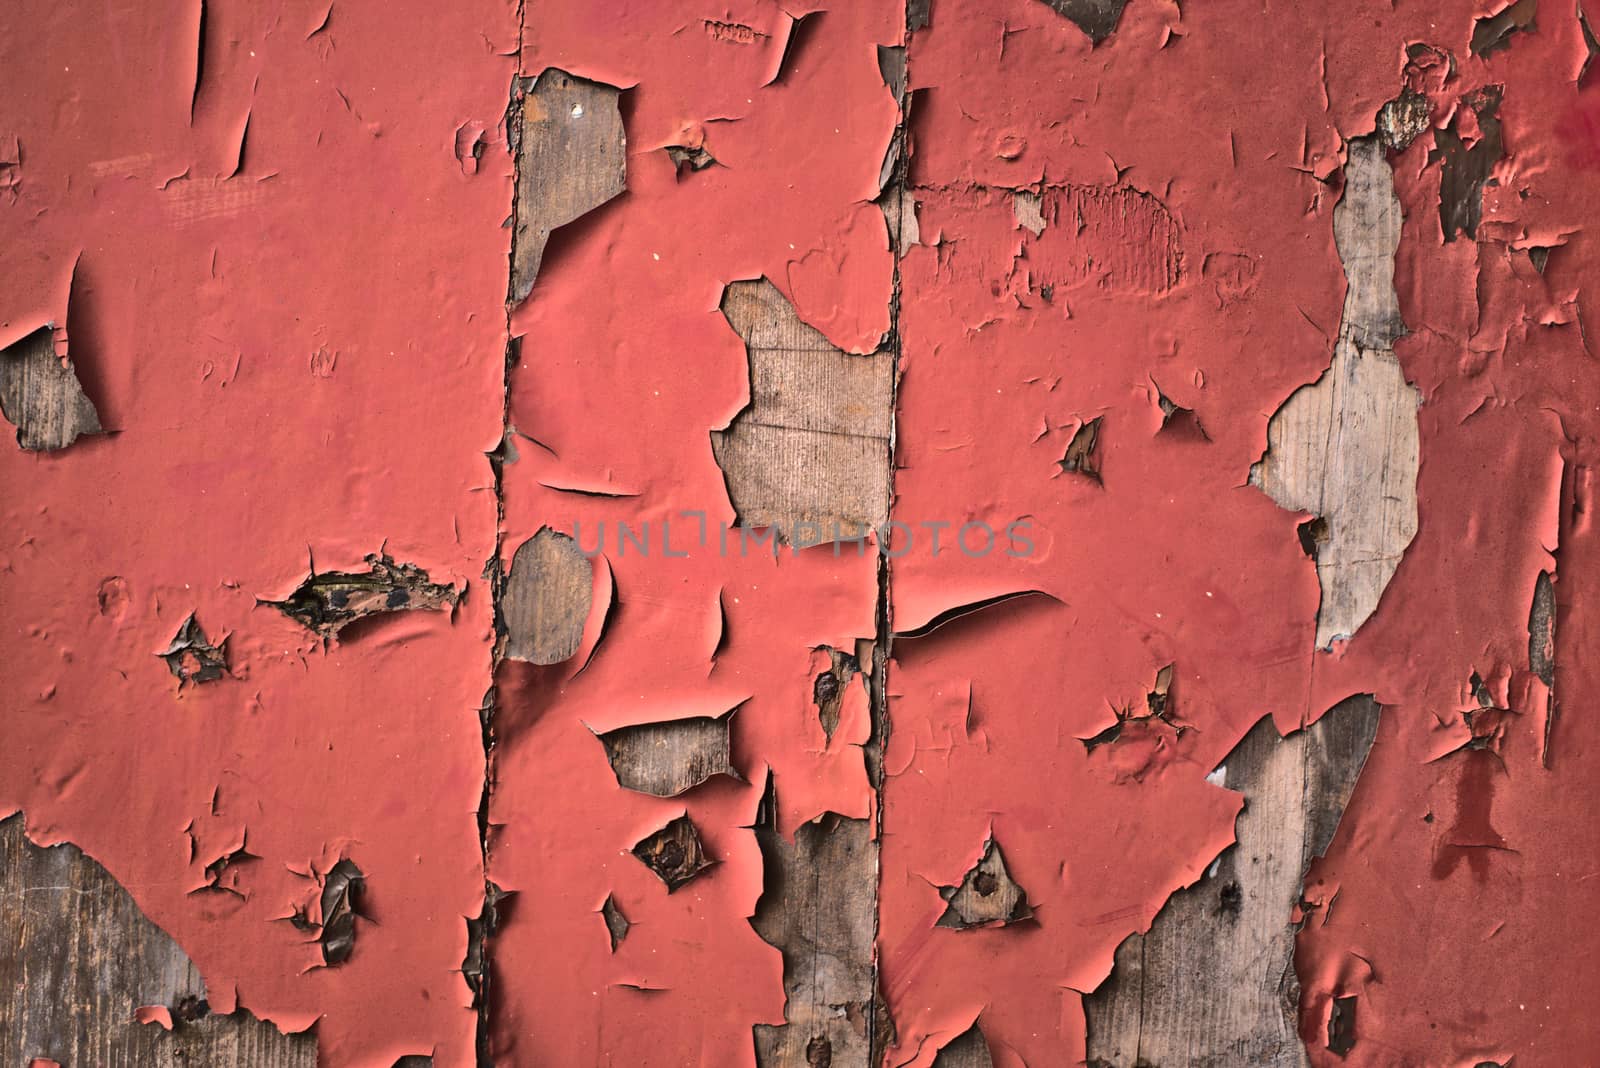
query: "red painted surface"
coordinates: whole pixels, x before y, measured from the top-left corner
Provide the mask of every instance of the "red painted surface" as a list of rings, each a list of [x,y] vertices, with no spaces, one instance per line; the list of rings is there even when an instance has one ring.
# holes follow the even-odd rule
[[[192,2],[159,6],[8,5],[3,15],[4,139],[22,145],[12,195],[0,195],[0,272],[5,278],[3,341],[51,320],[69,331],[69,349],[110,433],[51,455],[0,449],[5,501],[5,714],[0,743],[0,811],[24,810],[35,841],[72,840],[106,867],[203,970],[215,1011],[241,1004],[284,1028],[315,1027],[327,1063],[390,1063],[403,1054],[435,1052],[441,1064],[470,1063],[476,1021],[459,970],[483,887],[476,819],[484,763],[476,712],[488,682],[493,607],[477,579],[494,546],[493,476],[483,456],[499,437],[510,161],[495,151],[468,177],[453,154],[455,128],[476,119],[493,128],[503,114],[518,26],[502,4],[419,6],[405,15],[367,5],[295,4],[206,4],[202,73],[195,87],[200,8]],[[380,547],[468,590],[454,617],[417,612],[385,616],[331,649],[289,617],[255,602],[289,595],[309,569],[355,569]],[[368,913],[349,962],[322,968],[319,946],[285,919],[317,897],[311,866],[325,870],[343,853],[368,873]],[[214,641],[226,634],[234,677],[182,689],[158,656],[191,610]],[[198,892],[207,864],[241,844],[257,858],[230,868],[240,893]],[[420,78],[409,60],[423,40],[434,77]]]
[[[491,681],[499,687],[488,878],[509,892],[495,946],[493,1048],[509,1064],[750,1064],[752,1024],[783,1022],[782,958],[748,926],[762,883],[752,818],[770,774],[784,833],[824,811],[871,816],[862,700],[828,743],[810,705],[813,648],[873,636],[878,573],[871,556],[719,554],[714,530],[734,517],[707,438],[749,399],[744,346],[717,310],[724,284],[766,275],[840,348],[870,352],[888,328],[895,270],[874,196],[898,109],[877,72],[877,46],[904,43],[902,7],[853,3],[807,18],[771,3],[617,7],[530,1],[480,5],[236,4],[110,9],[26,3],[0,14],[0,69],[11,105],[0,119],[1,342],[54,320],[110,433],[48,456],[0,448],[8,538],[0,558],[6,625],[0,811],[25,810],[36,841],[73,840],[106,866],[203,969],[214,1008],[242,1005],[288,1029],[316,1025],[325,1064],[387,1064],[409,1052],[470,1065],[476,1020],[459,970],[484,883],[476,819],[484,770],[477,712]],[[1387,705],[1381,733],[1331,852],[1312,872],[1297,955],[1307,1043],[1319,1065],[1584,1064],[1600,1043],[1593,1013],[1596,777],[1593,477],[1600,396],[1595,330],[1596,76],[1579,88],[1584,42],[1571,10],[1553,5],[1492,57],[1469,55],[1476,6],[1178,5],[1136,0],[1100,47],[1038,0],[939,0],[910,44],[913,164],[922,240],[902,261],[896,520],[1031,522],[1033,555],[975,558],[918,544],[891,567],[895,630],[1004,592],[1041,590],[895,644],[883,814],[880,961],[899,1036],[889,1063],[921,1065],[977,1018],[1003,1064],[1068,1065],[1084,1056],[1081,996],[1108,973],[1114,948],[1226,847],[1241,797],[1203,780],[1264,713],[1288,731],[1356,692]],[[1333,653],[1313,652],[1318,584],[1289,514],[1245,483],[1273,410],[1327,367],[1344,291],[1331,225],[1342,149],[1398,91],[1409,42],[1448,49],[1457,74],[1435,92],[1438,125],[1465,91],[1502,83],[1506,147],[1476,240],[1441,241],[1432,133],[1392,159],[1406,218],[1395,281],[1410,333],[1397,352],[1421,396],[1420,528],[1372,619]],[[628,193],[555,237],[530,300],[505,312],[511,169],[500,124],[512,75],[553,68],[627,88]],[[508,405],[520,458],[503,469],[503,535],[510,550],[545,525],[608,531],[585,648],[566,666],[491,665],[493,611],[482,575],[497,538],[493,471],[507,337],[518,339]],[[354,569],[379,547],[467,590],[455,612],[386,615],[330,646],[270,607],[315,568]],[[670,801],[620,790],[591,731],[741,705],[733,722],[739,783],[722,777]],[[932,924],[992,832],[1038,915],[1028,927],[956,932]],[[367,911],[350,961],[332,968],[289,918],[342,855],[367,874]],[[687,811],[717,865],[670,896],[628,848]],[[232,676],[180,690],[158,656],[191,610],[214,640],[227,633]],[[1527,619],[1538,573],[1557,571],[1556,719],[1545,752],[1544,685],[1529,673]],[[1083,746],[1170,663],[1180,736],[1149,730],[1090,752]],[[1037,239],[1014,221],[1011,188],[1127,189]],[[1102,416],[1102,486],[1060,473],[1056,463],[1081,420]],[[1473,672],[1509,714],[1491,745],[1466,749]],[[615,524],[666,520],[685,559],[618,549]],[[1124,223],[1135,208],[1181,250],[1175,279],[1151,264]],[[1358,1003],[1356,1048],[1342,1061],[1324,1049],[1333,997]],[[678,177],[663,148],[699,138],[721,165]],[[599,908],[609,893],[636,927],[613,955]],[[1156,390],[1193,412],[1204,436],[1163,424]],[[207,864],[242,847],[225,892],[202,891]],[[460,129],[490,142],[474,167],[457,159]],[[697,546],[686,512],[705,512],[714,543]],[[1541,275],[1524,250],[1556,245]]]
[[[861,747],[869,726],[863,700],[828,744],[812,703],[813,647],[848,649],[874,634],[878,563],[871,554],[742,552],[737,530],[724,556],[717,527],[735,519],[708,437],[749,402],[746,347],[718,309],[727,283],[768,276],[805,317],[846,350],[871,351],[888,326],[892,262],[876,194],[879,167],[899,113],[878,72],[874,45],[898,42],[904,13],[892,3],[852,4],[812,17],[772,85],[792,20],[774,4],[745,4],[724,12],[652,4],[600,34],[588,7],[535,1],[524,8],[523,70],[558,69],[630,89],[622,104],[628,128],[628,193],[576,225],[582,233],[546,260],[531,297],[511,318],[521,353],[511,379],[510,423],[546,447],[519,440],[520,461],[504,468],[506,543],[515,547],[545,524],[571,533],[591,552],[603,523],[605,566],[597,566],[596,612],[612,603],[595,655],[549,670],[509,662],[502,666],[490,878],[516,894],[496,942],[495,1049],[512,1063],[750,1064],[753,1023],[783,1023],[782,958],[748,924],[762,889],[762,858],[750,826],[768,774],[772,774],[783,833],[826,811],[866,818],[873,808]],[[734,719],[734,760],[747,782],[719,778],[679,799],[658,799],[620,789],[589,729],[720,712],[743,702]],[[672,894],[628,851],[636,841],[687,810],[717,866]],[[696,130],[719,165],[678,177],[664,146],[685,143],[684,129]],[[613,957],[599,908],[609,893],[634,926]],[[650,558],[617,541],[619,523],[652,528]],[[750,27],[757,35],[747,44],[707,27],[702,16]],[[664,521],[684,559],[664,559],[658,546]],[[626,495],[598,499],[547,488],[574,485]]]

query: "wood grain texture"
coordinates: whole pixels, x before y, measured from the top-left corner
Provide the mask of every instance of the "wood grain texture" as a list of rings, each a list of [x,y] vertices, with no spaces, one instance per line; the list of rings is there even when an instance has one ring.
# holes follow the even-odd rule
[[[1181,232],[1177,219],[1159,198],[1128,186],[1046,185],[1038,194],[1013,195],[1013,216],[1028,234],[1022,240],[1031,284],[1040,287],[1072,287],[1088,283],[1109,291],[1156,293],[1168,291],[1182,280],[1184,269]]]
[[[920,244],[920,231],[915,194],[898,182],[887,187],[876,201],[884,215],[891,247],[897,257],[903,257],[909,248]]]
[[[1407,383],[1392,350],[1393,342],[1405,332],[1393,284],[1394,256],[1400,237],[1402,213],[1382,144],[1374,137],[1350,142],[1344,195],[1334,212],[1334,233],[1349,285],[1331,367],[1318,382],[1297,390],[1269,421],[1269,449],[1251,473],[1251,480],[1284,506],[1321,518],[1313,538],[1322,597],[1316,639],[1319,649],[1354,633],[1373,611],[1417,529],[1418,391]]]
[[[0,991],[0,1063],[25,1066],[35,1057],[49,1058],[68,1068],[143,1068],[167,1065],[207,1065],[219,1068],[315,1068],[316,1040],[311,1034],[289,1036],[242,1011],[224,1017],[207,1012],[203,980],[181,948],[144,916],[129,894],[99,865],[70,844],[41,849],[27,840],[20,814],[0,823]],[[144,1005],[169,1008],[175,1023],[174,1031],[135,1022],[135,1011]]]
[[[889,499],[889,447],[892,418],[894,361],[886,351],[860,356],[843,353],[799,317],[774,284],[764,280],[729,284],[721,305],[726,319],[746,344],[750,369],[750,403],[725,430],[712,432],[713,451],[727,481],[729,495],[742,527],[777,526],[781,541],[804,523],[813,543],[880,527],[886,521]]]
[[[1172,896],[1147,933],[1124,941],[1109,979],[1084,1001],[1089,1023],[1089,1063],[1102,1068],[1161,1066],[1299,1068],[1308,1062],[1298,1035],[1291,913],[1309,862],[1328,846],[1375,733],[1379,707],[1368,697],[1348,700],[1307,729],[1281,740],[1268,719],[1256,725],[1218,771],[1225,784],[1246,794],[1246,806],[1237,823],[1237,845],[1226,852],[1199,883]],[[1406,382],[1391,347],[1405,331],[1392,279],[1402,217],[1383,147],[1375,137],[1350,143],[1344,196],[1334,213],[1334,233],[1349,285],[1331,366],[1320,380],[1295,392],[1269,422],[1269,450],[1251,472],[1251,480],[1281,504],[1318,517],[1305,529],[1322,587],[1316,642],[1319,649],[1353,632],[1370,616],[1416,529],[1417,391]]]
[[[502,656],[542,665],[561,663],[577,653],[592,603],[593,573],[591,564],[572,537],[544,528],[517,549],[497,603],[505,638]]]
[[[940,894],[948,904],[946,909],[936,926],[960,929],[992,925],[1004,925],[1031,919],[1032,913],[1025,890],[1010,876],[1000,846],[991,838],[984,845],[982,854],[974,866],[966,872],[958,886],[940,888]]]
[[[552,67],[521,88],[520,122],[514,122],[517,189],[510,296],[514,304],[526,298],[533,288],[551,232],[625,192],[626,138],[619,106],[620,88],[582,79]]]
[[[866,1066],[881,1045],[873,1031],[886,1025],[875,990],[872,966],[876,903],[876,848],[870,822],[829,814],[799,827],[789,843],[769,824],[756,828],[765,861],[764,891],[751,922],[760,936],[784,953],[785,1025],[755,1027],[756,1059],[761,1068],[813,1068],[817,1065]]]
[[[933,1068],[993,1068],[993,1058],[984,1035],[978,1025],[974,1025],[941,1048],[934,1058]]]
[[[721,307],[728,322],[746,344],[751,378],[751,402],[725,431],[713,432],[712,444],[741,526],[776,526],[783,541],[805,523],[807,540],[819,542],[881,526],[888,519],[895,366],[891,352],[848,355],[803,321],[770,280],[728,285]],[[752,922],[760,935],[784,953],[785,1025],[757,1025],[754,1035],[757,1063],[764,1068],[812,1068],[817,1065],[863,1067],[877,1063],[885,1048],[886,1008],[876,992],[874,940],[877,902],[878,845],[870,822],[828,814],[799,828],[789,843],[770,824],[756,828],[765,860],[764,892]],[[863,641],[852,655],[829,649],[830,669],[815,678],[810,696],[827,735],[837,724],[839,692],[858,671],[872,670],[875,730],[865,755],[876,783],[875,763],[882,753],[882,659],[877,647]],[[887,595],[880,578],[879,600]]]
[[[598,735],[619,784],[626,789],[661,797],[679,795],[717,775],[738,776],[731,763],[731,712],[718,717],[695,717],[623,727]]]
[[[71,365],[64,363],[56,356],[52,329],[42,326],[0,352],[0,410],[17,429],[17,443],[25,450],[58,450],[72,444],[79,436],[102,433],[96,408],[85,393]]]
[[[1306,729],[1281,738],[1267,717],[1256,725],[1216,772],[1218,782],[1245,794],[1245,806],[1236,824],[1237,844],[1225,852],[1198,883],[1171,896],[1146,935],[1133,935],[1119,947],[1111,977],[1084,1000],[1089,1026],[1088,1063],[1095,1068],[1188,1066],[1192,1068],[1299,1068],[1309,1062],[1297,1033],[1298,988],[1293,967],[1294,931],[1292,915],[1307,867],[1328,847],[1376,732],[1380,706],[1365,696],[1348,699]]]

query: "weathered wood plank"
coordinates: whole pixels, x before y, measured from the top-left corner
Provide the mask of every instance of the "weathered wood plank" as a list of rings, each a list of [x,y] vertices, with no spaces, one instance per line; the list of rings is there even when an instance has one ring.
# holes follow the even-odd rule
[[[876,883],[859,875],[875,871],[876,849],[870,822],[828,814],[797,829],[792,843],[783,839],[770,822],[756,829],[765,860],[765,887],[752,921],[757,933],[784,953],[785,1025],[755,1027],[756,1059],[761,1068],[816,1068],[819,1064],[846,1068],[869,1065],[873,1050],[882,1048],[873,1031],[887,1026],[880,1001],[875,998],[871,960],[875,929]]]
[[[985,1038],[977,1024],[973,1026],[940,1049],[933,1062],[933,1068],[993,1068],[993,1059]]]
[[[1352,636],[1373,611],[1417,529],[1418,391],[1407,383],[1393,352],[1394,341],[1405,333],[1393,282],[1394,254],[1400,239],[1402,212],[1383,145],[1375,136],[1350,142],[1343,197],[1334,212],[1334,234],[1349,284],[1331,368],[1317,382],[1297,390],[1269,421],[1269,449],[1250,474],[1253,482],[1284,506],[1314,515],[1307,542],[1313,545],[1322,592],[1316,643],[1326,649],[1336,638]]]
[[[17,429],[17,442],[25,450],[58,450],[72,444],[79,436],[102,433],[97,410],[85,393],[72,366],[62,362],[55,352],[53,333],[50,327],[41,327],[0,351],[0,411]]]
[[[743,527],[775,526],[784,541],[803,523],[807,541],[818,542],[878,528],[886,521],[889,499],[889,447],[892,418],[894,360],[886,351],[860,356],[843,353],[801,320],[779,290],[765,279],[728,285],[722,307],[727,320],[745,342],[749,358],[752,401],[725,430],[712,432],[713,451],[726,479],[731,501]]]
[[[625,132],[619,106],[621,89],[580,78],[552,68],[519,86],[518,121],[510,122],[517,164],[517,194],[510,293],[514,303],[525,299],[533,288],[551,232],[625,192],[626,155]]]
[[[316,1039],[310,1034],[288,1036],[243,1011],[225,1016],[209,1014],[203,980],[183,951],[140,911],[130,895],[99,865],[70,844],[41,849],[27,840],[20,814],[0,823],[0,991],[0,1063],[26,1066],[33,1058],[51,1059],[68,1068],[144,1068],[148,1066],[205,1064],[219,1068],[315,1068]],[[147,1005],[168,1009],[175,1029],[136,1022],[135,1011]]]
[[[498,599],[499,616],[506,636],[502,656],[539,665],[559,664],[577,653],[592,603],[593,568],[572,537],[544,528],[518,548]]]
[[[742,526],[777,525],[783,538],[808,523],[816,541],[880,526],[888,517],[895,361],[886,350],[864,356],[845,354],[801,319],[774,285],[764,280],[729,285],[721,309],[746,344],[751,370],[751,403],[726,431],[713,433],[713,448]],[[757,833],[765,860],[764,892],[752,922],[759,934],[784,954],[785,1025],[757,1025],[754,1036],[757,1063],[764,1068],[812,1068],[817,1065],[865,1067],[883,1054],[888,1019],[885,1004],[876,996],[875,953],[878,845],[870,822],[829,814],[798,828],[791,843],[771,823],[775,809],[770,797]],[[831,667],[814,680],[811,696],[826,735],[837,725],[839,693],[857,671],[872,671],[875,731],[865,753],[871,770],[882,746],[882,658],[875,645],[862,641],[853,656],[829,649]]]
[[[1310,726],[1283,739],[1266,717],[1249,732],[1214,775],[1221,784],[1245,793],[1245,806],[1236,823],[1237,844],[1225,852],[1198,883],[1171,896],[1146,935],[1133,935],[1119,947],[1111,977],[1084,1000],[1089,1026],[1089,1064],[1098,1068],[1183,1065],[1192,1068],[1298,1068],[1308,1062],[1297,1032],[1298,989],[1293,968],[1294,934],[1292,915],[1309,863],[1327,848],[1375,735],[1380,707],[1368,697],[1352,697]]]
[[[1307,1058],[1298,1036],[1291,914],[1309,861],[1326,848],[1375,733],[1378,706],[1368,698],[1352,698],[1307,729],[1281,740],[1265,719],[1242,741],[1218,772],[1247,798],[1236,828],[1238,841],[1196,885],[1172,896],[1147,935],[1131,937],[1119,948],[1112,976],[1084,1002],[1089,1021],[1089,1063],[1112,1068],[1139,1065],[1257,1065],[1263,1068],[1299,1068]],[[1302,534],[1316,561],[1322,592],[1316,640],[1318,649],[1350,635],[1371,615],[1417,527],[1417,391],[1406,382],[1391,347],[1405,333],[1392,278],[1403,217],[1382,143],[1374,136],[1350,143],[1344,194],[1334,213],[1334,235],[1349,285],[1331,366],[1319,381],[1297,390],[1269,421],[1269,450],[1251,472],[1251,480],[1282,505],[1313,514]]]

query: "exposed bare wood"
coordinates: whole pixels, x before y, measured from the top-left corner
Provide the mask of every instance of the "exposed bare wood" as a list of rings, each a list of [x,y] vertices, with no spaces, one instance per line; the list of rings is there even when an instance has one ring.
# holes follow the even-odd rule
[[[933,1068],[993,1068],[993,1059],[986,1040],[977,1023],[942,1047],[934,1058]]]
[[[542,665],[564,662],[577,652],[592,603],[592,566],[572,537],[544,528],[518,548],[497,605],[506,634],[503,656]]]
[[[1375,735],[1380,706],[1365,696],[1348,699],[1306,729],[1282,739],[1266,717],[1251,730],[1216,773],[1222,784],[1245,793],[1246,803],[1236,825],[1237,844],[1226,851],[1198,883],[1171,896],[1147,934],[1131,936],[1119,947],[1112,975],[1084,1001],[1089,1025],[1089,1064],[1098,1068],[1132,1068],[1144,1065],[1184,1065],[1193,1068],[1300,1068],[1308,1062],[1297,1032],[1298,989],[1293,968],[1294,932],[1291,917],[1310,860],[1326,851]]]
[[[669,893],[677,890],[715,863],[714,859],[707,856],[697,829],[691,820],[685,815],[672,820],[634,845],[632,853],[665,883]]]
[[[917,203],[914,194],[898,182],[886,188],[876,202],[884,214],[892,248],[897,256],[903,256],[907,249],[920,243],[920,233],[916,211]]]
[[[812,1068],[817,1065],[866,1066],[882,1042],[874,1042],[873,1029],[886,1026],[886,1020],[874,1020],[875,1007],[872,945],[875,927],[875,883],[876,847],[870,822],[828,814],[799,828],[790,844],[767,822],[756,828],[765,860],[764,890],[752,922],[760,936],[783,951],[787,1024],[755,1026],[756,1063],[764,1068]]]
[[[1041,212],[1042,199],[1040,193],[1029,191],[1017,191],[1013,198],[1014,215],[1018,224],[1036,237],[1041,236],[1045,228],[1045,220]]]
[[[894,363],[887,351],[858,357],[838,350],[819,332],[802,322],[778,289],[765,279],[728,285],[722,307],[727,320],[746,343],[750,367],[751,401],[726,430],[712,432],[713,450],[727,480],[729,494],[742,527],[778,526],[785,538],[800,524],[808,524],[809,541],[819,542],[881,526],[886,521],[889,496],[889,451]]]
[[[862,671],[862,662],[856,655],[824,646],[814,652],[826,655],[828,659],[827,667],[814,678],[812,695],[825,736],[830,742],[839,723],[846,690]]]
[[[626,137],[619,107],[620,89],[583,79],[552,68],[543,72],[524,87],[520,103],[520,122],[513,122],[517,167],[517,197],[510,296],[515,303],[531,293],[551,233],[624,192],[626,169]]]
[[[456,606],[461,592],[453,586],[432,582],[428,573],[416,565],[395,561],[385,553],[367,555],[368,570],[364,572],[314,571],[283,601],[261,601],[264,606],[276,608],[326,639],[336,639],[346,627],[373,616],[402,611],[440,611]]]
[[[611,948],[614,953],[620,944],[624,941],[631,926],[630,922],[615,901],[613,895],[608,895],[602,905],[600,912],[607,928]]]
[[[1321,518],[1314,551],[1322,594],[1316,640],[1319,649],[1354,633],[1371,614],[1417,529],[1416,477],[1418,464],[1417,390],[1408,384],[1391,348],[1404,331],[1393,283],[1394,256],[1400,237],[1402,214],[1382,145],[1375,137],[1350,142],[1344,195],[1334,214],[1334,232],[1349,285],[1331,367],[1317,383],[1298,389],[1269,421],[1269,449],[1251,473],[1251,480],[1284,506]]]
[[[1032,911],[1023,888],[1013,880],[1008,871],[999,845],[992,838],[985,842],[983,852],[976,864],[966,872],[958,886],[940,888],[941,895],[948,904],[945,912],[937,922],[938,926],[962,929],[997,924],[1001,925],[1019,922],[1032,918]]]
[[[1115,31],[1128,0],[1042,0],[1050,7],[1074,23],[1097,44]]]
[[[625,788],[659,797],[677,796],[717,775],[738,776],[731,764],[730,726],[733,712],[716,717],[693,717],[624,727],[598,735],[619,784]]]
[[[130,1068],[202,1064],[219,1068],[316,1068],[316,1041],[311,1034],[288,1036],[243,1011],[225,1016],[209,1014],[202,978],[182,950],[142,913],[129,894],[103,868],[70,844],[41,849],[27,840],[20,814],[0,824],[0,991],[0,1064],[25,1066],[34,1058],[47,1058],[67,1067]],[[175,1029],[136,1022],[135,1012],[146,1005],[168,1009]]]
[[[82,435],[97,434],[102,431],[96,408],[84,392],[72,366],[63,362],[55,353],[52,329],[42,326],[0,352],[0,410],[17,429],[17,442],[25,450],[53,450],[65,448]]]

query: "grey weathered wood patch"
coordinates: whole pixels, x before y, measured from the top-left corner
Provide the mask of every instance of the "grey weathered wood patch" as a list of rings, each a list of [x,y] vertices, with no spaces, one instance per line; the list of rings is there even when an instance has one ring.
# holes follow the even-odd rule
[[[1111,977],[1084,999],[1088,1024],[1088,1064],[1094,1068],[1183,1065],[1193,1068],[1300,1068],[1308,1062],[1298,1034],[1298,987],[1293,967],[1295,929],[1291,920],[1307,868],[1329,845],[1374,738],[1380,709],[1370,697],[1360,696],[1341,703],[1308,728],[1282,738],[1266,717],[1245,736],[1216,773],[1223,785],[1245,794],[1245,808],[1236,821],[1236,841],[1198,883],[1171,896],[1147,934],[1130,936],[1118,949]]]
[[[752,922],[758,934],[784,954],[785,1025],[758,1025],[753,1029],[757,1064],[764,1068],[811,1068],[816,1065],[870,1065],[873,1051],[882,1052],[881,1036],[888,1023],[880,1000],[874,998],[873,947],[876,901],[875,879],[877,851],[870,822],[827,814],[798,828],[791,844],[768,823],[756,829],[765,861],[764,889]]]
[[[1354,634],[1373,611],[1417,529],[1418,391],[1407,383],[1392,348],[1404,331],[1393,283],[1394,260],[1403,218],[1382,144],[1374,137],[1350,142],[1344,195],[1334,213],[1334,234],[1348,281],[1343,317],[1330,368],[1316,383],[1298,389],[1270,419],[1268,451],[1251,470],[1251,480],[1284,506],[1320,518],[1312,540],[1322,595],[1316,639],[1318,649]]]
[[[866,356],[848,355],[831,344],[821,333],[801,321],[788,301],[769,280],[729,284],[721,306],[726,319],[746,344],[750,370],[751,403],[723,430],[712,432],[713,451],[725,477],[740,527],[778,527],[784,540],[803,523],[812,543],[879,528],[886,520],[889,500],[889,459],[894,371],[893,357],[883,350]]]
[[[508,122],[517,163],[517,191],[510,294],[513,303],[526,299],[534,286],[551,233],[623,193],[626,186],[626,137],[619,104],[621,90],[550,68],[517,88],[521,98],[512,104],[521,114]]]
[[[203,1064],[215,1068],[316,1068],[316,1040],[311,1034],[289,1036],[242,1011],[225,1016],[209,1013],[202,977],[176,943],[145,916],[129,894],[102,867],[70,844],[41,849],[27,840],[20,814],[0,823],[0,1033],[0,1064],[26,1066],[35,1057],[54,1060],[67,1068],[153,1068]],[[142,1006],[165,1006],[174,1018],[174,1031],[135,1022],[135,1011]]]

